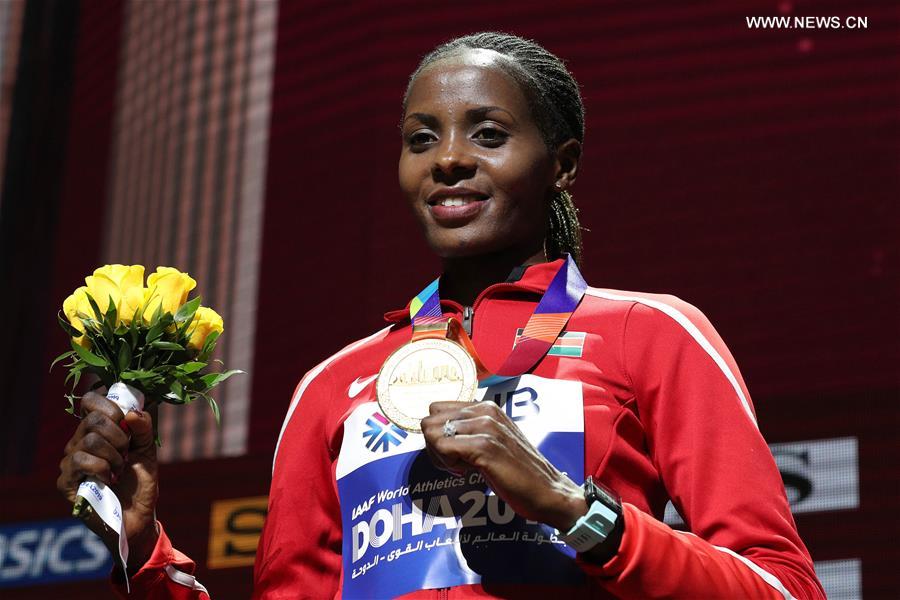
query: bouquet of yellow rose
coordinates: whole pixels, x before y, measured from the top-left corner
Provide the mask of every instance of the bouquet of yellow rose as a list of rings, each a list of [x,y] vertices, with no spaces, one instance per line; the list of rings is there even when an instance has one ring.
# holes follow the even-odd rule
[[[144,265],[114,265],[99,268],[64,301],[59,323],[71,338],[72,349],[57,357],[51,366],[68,359],[66,384],[71,384],[68,412],[74,412],[75,389],[82,375],[89,372],[98,378],[93,388],[103,386],[117,395],[113,388],[126,384],[132,395],[140,391],[150,404],[160,401],[176,404],[185,404],[201,397],[208,402],[218,422],[220,410],[208,391],[239,371],[207,372],[210,356],[223,329],[223,320],[214,310],[200,305],[200,296],[188,301],[188,294],[196,287],[196,280],[172,267],[159,267],[144,281]],[[127,409],[143,408],[143,399],[128,405]]]
[[[160,267],[144,281],[144,266],[115,264],[101,267],[85,279],[86,285],[79,288],[64,301],[59,323],[71,338],[72,349],[57,357],[51,366],[68,359],[66,383],[71,383],[68,412],[74,413],[75,390],[83,373],[88,373],[98,377],[92,388],[107,386],[106,397],[117,404],[124,413],[145,408],[145,397],[149,405],[160,401],[176,404],[187,404],[198,398],[206,399],[219,421],[218,405],[208,393],[212,388],[239,371],[208,372],[209,358],[223,329],[223,319],[211,308],[200,306],[200,296],[188,301],[188,296],[197,284],[189,275],[169,267]],[[127,564],[128,550],[120,502],[115,493],[100,481],[90,478],[79,485],[73,514],[88,523],[90,528],[99,534],[124,571]]]

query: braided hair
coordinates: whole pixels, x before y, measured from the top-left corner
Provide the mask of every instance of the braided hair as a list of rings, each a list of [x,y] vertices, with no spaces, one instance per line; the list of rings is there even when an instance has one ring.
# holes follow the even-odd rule
[[[552,152],[561,143],[573,138],[580,142],[584,140],[584,107],[577,82],[559,58],[535,42],[518,36],[496,32],[481,32],[456,38],[437,47],[425,56],[410,77],[402,105],[405,111],[410,90],[414,81],[422,70],[438,60],[457,56],[468,50],[483,49],[497,51],[509,60],[499,61],[498,66],[514,79],[522,88],[545,144]],[[545,251],[549,260],[559,258],[564,253],[569,253],[580,265],[582,254],[581,228],[571,193],[559,190],[554,196],[550,204]]]

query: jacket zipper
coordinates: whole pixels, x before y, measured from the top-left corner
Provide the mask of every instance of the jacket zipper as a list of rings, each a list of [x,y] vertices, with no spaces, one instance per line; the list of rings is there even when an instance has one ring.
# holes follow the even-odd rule
[[[463,306],[463,319],[462,324],[465,331],[471,339],[472,333],[472,324],[474,316],[474,312],[473,307],[469,306]]]
[[[437,597],[441,600],[445,600],[449,598],[449,592],[450,588],[438,588],[436,591],[438,592]]]

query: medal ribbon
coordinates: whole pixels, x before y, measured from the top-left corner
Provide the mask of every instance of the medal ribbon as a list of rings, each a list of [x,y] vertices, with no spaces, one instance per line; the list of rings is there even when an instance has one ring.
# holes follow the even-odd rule
[[[532,368],[550,349],[584,296],[587,285],[571,256],[566,255],[565,261],[559,267],[550,284],[527,323],[512,351],[498,370],[494,374],[484,367],[469,337],[456,319],[443,317],[441,310],[439,292],[439,278],[431,283],[412,299],[410,306],[410,315],[414,330],[413,341],[428,337],[450,337],[460,342],[473,358],[478,369],[479,387],[487,387],[517,377]]]

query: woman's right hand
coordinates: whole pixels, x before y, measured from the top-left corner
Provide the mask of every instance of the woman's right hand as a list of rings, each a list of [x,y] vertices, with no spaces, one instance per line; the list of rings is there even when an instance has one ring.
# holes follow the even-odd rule
[[[57,488],[68,501],[74,502],[79,484],[87,478],[92,477],[110,486],[121,502],[125,529],[129,544],[129,570],[137,570],[150,556],[158,538],[155,517],[155,509],[158,497],[158,470],[152,418],[148,412],[130,412],[124,416],[116,404],[96,392],[88,392],[81,400],[82,421],[65,448],[65,454],[60,464],[61,473],[57,481]]]

